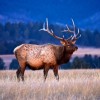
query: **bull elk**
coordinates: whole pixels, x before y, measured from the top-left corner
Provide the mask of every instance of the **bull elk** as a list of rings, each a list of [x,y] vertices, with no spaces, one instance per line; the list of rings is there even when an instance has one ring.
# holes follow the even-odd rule
[[[71,31],[67,24],[67,29],[62,32],[68,32],[74,34],[72,35],[67,39],[65,39],[63,35],[63,37],[60,37],[54,34],[53,30],[50,30],[48,25],[48,21],[46,18],[46,24],[43,24],[43,29],[40,29],[40,31],[44,31],[48,33],[52,36],[60,41],[62,45],[46,44],[42,45],[28,44],[23,44],[19,46],[18,46],[14,49],[14,53],[16,57],[16,58],[18,61],[20,67],[18,69],[16,73],[18,81],[20,81],[20,76],[23,82],[24,80],[24,72],[26,68],[27,67],[28,67],[33,70],[36,70],[43,69],[44,75],[44,79],[45,81],[49,70],[50,69],[52,68],[55,76],[58,81],[59,79],[58,70],[60,65],[68,62],[70,59],[74,51],[75,51],[79,48],[75,45],[76,40],[80,37],[79,34],[79,28],[77,34],[76,33],[75,28],[76,30],[75,25],[73,19],[72,20],[73,25],[74,29],[75,30]]]

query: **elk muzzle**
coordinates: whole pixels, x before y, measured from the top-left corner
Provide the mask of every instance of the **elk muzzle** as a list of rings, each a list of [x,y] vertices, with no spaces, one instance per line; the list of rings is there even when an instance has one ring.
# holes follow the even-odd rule
[[[77,45],[76,47],[75,45],[75,51],[79,50],[78,49]]]

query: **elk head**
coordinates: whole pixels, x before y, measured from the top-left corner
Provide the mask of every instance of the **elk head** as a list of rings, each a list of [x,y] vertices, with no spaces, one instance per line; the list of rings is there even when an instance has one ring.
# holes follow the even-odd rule
[[[50,35],[59,40],[60,40],[60,42],[65,48],[66,46],[67,51],[72,51],[73,52],[77,50],[78,48],[75,44],[77,39],[82,36],[79,34],[79,28],[77,34],[76,32],[76,28],[74,22],[74,21],[72,18],[73,28],[75,29],[71,30],[70,29],[68,26],[69,25],[66,25],[67,29],[61,32],[71,33],[74,34],[69,37],[70,38],[65,39],[63,34],[63,37],[58,37],[60,36],[55,35],[52,29],[50,31],[48,24],[48,19],[46,19],[46,25],[44,22],[43,27],[43,28],[39,30],[41,31],[42,30],[49,33]]]

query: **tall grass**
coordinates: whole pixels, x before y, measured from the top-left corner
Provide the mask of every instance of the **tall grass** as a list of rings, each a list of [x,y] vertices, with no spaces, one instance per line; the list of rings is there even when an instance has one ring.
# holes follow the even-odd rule
[[[55,79],[52,71],[50,69],[46,82],[43,81],[43,72],[41,71],[26,71],[25,74],[25,82],[17,82],[15,71],[0,71],[0,100],[100,100],[100,70],[64,70],[60,70],[59,72],[60,78],[59,82]]]

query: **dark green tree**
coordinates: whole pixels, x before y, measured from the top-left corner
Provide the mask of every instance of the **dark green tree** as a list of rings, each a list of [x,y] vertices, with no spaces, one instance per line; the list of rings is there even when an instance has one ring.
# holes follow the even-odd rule
[[[91,55],[87,55],[87,53],[82,59],[91,67],[89,68],[94,68],[93,61],[93,57]]]
[[[84,59],[77,57],[75,57],[73,61],[71,66],[73,70],[74,69],[83,69],[90,68],[90,66],[87,62],[86,63]]]
[[[61,65],[61,69],[71,69],[71,62],[69,62],[66,64]]]
[[[16,69],[17,69],[19,65],[17,60],[15,59],[13,59],[10,65],[10,68],[8,69],[13,69],[11,70]]]
[[[93,67],[96,68],[100,68],[100,57],[96,56],[94,56],[93,61]]]
[[[6,68],[5,65],[5,64],[2,58],[0,58],[0,70],[4,70]]]

